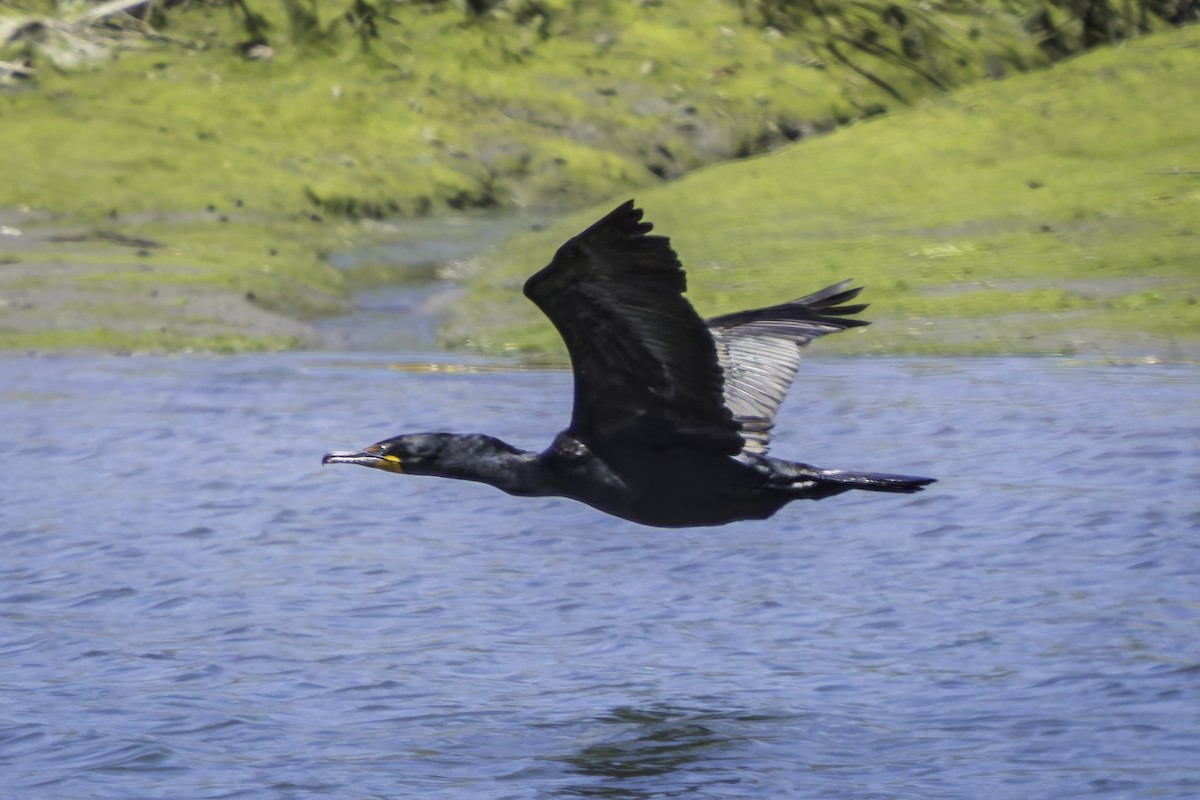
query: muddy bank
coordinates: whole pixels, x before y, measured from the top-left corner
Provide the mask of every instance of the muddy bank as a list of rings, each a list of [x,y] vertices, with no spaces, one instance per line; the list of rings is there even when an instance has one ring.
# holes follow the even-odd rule
[[[94,349],[121,352],[176,350],[235,351],[285,349],[433,349],[439,346],[438,329],[445,308],[461,291],[455,266],[516,230],[535,223],[521,214],[471,214],[376,223],[329,223],[283,218],[272,219],[236,206],[193,214],[131,215],[88,225],[72,225],[45,213],[0,209],[0,348],[34,353]]]
[[[312,344],[320,340],[309,320],[348,309],[344,280],[319,257],[320,241],[331,239],[327,232],[287,236],[295,224],[249,217],[243,224],[236,213],[149,214],[87,222],[26,209],[0,210],[0,348],[33,352],[98,349],[117,352],[201,349],[219,351],[282,349]]]

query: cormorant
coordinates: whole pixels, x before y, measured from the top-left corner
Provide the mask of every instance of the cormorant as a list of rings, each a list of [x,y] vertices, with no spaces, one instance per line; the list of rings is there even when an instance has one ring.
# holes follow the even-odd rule
[[[715,525],[746,519],[765,519],[794,499],[822,499],[854,489],[903,493],[919,492],[932,478],[824,469],[767,456],[773,419],[797,371],[802,348],[816,337],[868,323],[850,317],[867,307],[850,303],[861,291],[845,281],[788,303],[702,320],[684,297],[685,273],[666,236],[648,235],[652,227],[630,200],[560,247],[550,264],[527,280],[523,292],[550,318],[565,342],[574,372],[574,405],[570,425],[541,453],[524,451],[484,434],[419,433],[394,436],[360,451],[327,453],[322,462],[357,464],[398,473],[454,478],[486,483],[515,496],[564,496],[640,524],[664,527]]]

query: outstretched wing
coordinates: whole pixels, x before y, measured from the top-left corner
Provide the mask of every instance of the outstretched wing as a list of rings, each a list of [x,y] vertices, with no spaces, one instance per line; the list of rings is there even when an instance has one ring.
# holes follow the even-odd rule
[[[718,361],[724,373],[724,400],[739,427],[745,442],[743,452],[762,455],[767,452],[774,418],[795,377],[801,358],[801,349],[815,338],[844,329],[869,324],[865,321],[844,318],[867,308],[865,304],[843,305],[860,294],[861,288],[848,289],[849,281],[843,282],[786,304],[726,315],[708,320],[707,325],[715,343]]]
[[[567,346],[574,372],[574,411],[568,432],[594,446],[616,441],[635,446],[682,445],[736,454],[744,443],[724,398],[724,385],[712,334],[682,294],[686,287],[686,277],[667,237],[647,235],[653,226],[641,221],[644,214],[629,201],[562,246],[548,265],[525,282],[524,293],[549,317]]]

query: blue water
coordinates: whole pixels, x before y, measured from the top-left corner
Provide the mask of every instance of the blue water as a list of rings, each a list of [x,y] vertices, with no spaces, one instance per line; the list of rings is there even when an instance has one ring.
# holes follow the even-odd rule
[[[571,382],[565,372],[480,369],[487,364],[439,355],[440,372],[415,369],[423,358],[294,354],[238,357],[0,359],[0,796],[16,798],[912,798],[1196,798],[1200,788],[1200,368],[1183,365],[1123,366],[1046,359],[810,360],[781,416],[774,452],[827,466],[934,475],[942,481],[917,496],[850,494],[817,503],[795,503],[768,521],[674,532],[642,528],[563,500],[510,498],[484,486],[319,465],[320,455],[410,430],[483,430],[534,449],[566,423]]]

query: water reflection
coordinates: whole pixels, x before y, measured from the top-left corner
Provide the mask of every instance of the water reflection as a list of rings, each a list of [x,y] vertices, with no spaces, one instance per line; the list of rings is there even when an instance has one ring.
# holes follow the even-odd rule
[[[619,708],[600,718],[601,722],[622,726],[623,730],[611,740],[586,746],[577,753],[563,759],[581,773],[590,776],[621,779],[635,777],[656,776],[686,767],[728,744],[729,740],[719,736],[707,723],[713,719],[713,714],[693,714],[680,709],[661,708],[657,709]]]
[[[573,783],[563,787],[557,794],[567,797],[637,798],[672,796],[683,787],[720,784],[735,784],[741,781],[734,766],[739,748],[753,739],[746,727],[758,724],[774,727],[784,721],[784,717],[656,705],[647,707],[619,707],[596,719],[597,724],[609,729],[600,735],[601,740],[586,744],[561,759],[575,773],[596,781]]]

